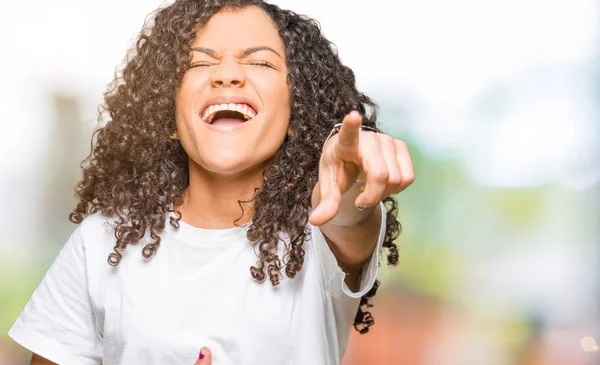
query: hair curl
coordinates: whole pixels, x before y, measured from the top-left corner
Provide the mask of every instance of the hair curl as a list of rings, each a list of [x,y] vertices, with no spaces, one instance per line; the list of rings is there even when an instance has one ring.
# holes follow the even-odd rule
[[[246,237],[258,247],[258,264],[249,269],[254,280],[264,281],[267,274],[273,286],[280,282],[282,262],[288,277],[293,278],[302,267],[304,260],[303,245],[311,233],[307,228],[312,189],[318,181],[318,164],[323,143],[333,126],[351,110],[359,110],[366,125],[376,127],[377,107],[371,99],[356,89],[353,71],[342,64],[333,45],[322,36],[318,22],[259,0],[177,0],[170,6],[157,10],[155,16],[146,22],[135,44],[129,52],[123,70],[116,74],[104,96],[105,102],[99,109],[99,121],[109,120],[93,134],[91,154],[82,162],[83,176],[75,188],[79,202],[68,218],[75,223],[81,223],[86,216],[99,211],[106,216],[114,217],[116,244],[108,259],[110,266],[118,264],[127,245],[138,243],[148,231],[150,243],[143,248],[142,255],[147,259],[157,251],[165,225],[166,214],[173,212],[170,224],[177,228],[182,214],[174,208],[182,204],[182,194],[189,183],[187,154],[180,143],[168,137],[176,130],[175,113],[175,92],[190,61],[190,46],[198,27],[223,8],[239,9],[252,5],[258,6],[270,16],[284,43],[289,72],[288,81],[291,94],[291,109],[290,132],[270,166],[263,171],[263,185],[255,190],[253,201],[253,218]],[[395,242],[401,227],[397,219],[397,203],[391,196],[384,200],[387,212],[387,224],[384,245],[388,250],[387,264],[394,265],[399,261]],[[361,333],[366,333],[374,322],[368,307],[379,286],[378,281],[361,300],[353,326]],[[285,232],[291,239],[283,258],[278,258],[279,232]]]

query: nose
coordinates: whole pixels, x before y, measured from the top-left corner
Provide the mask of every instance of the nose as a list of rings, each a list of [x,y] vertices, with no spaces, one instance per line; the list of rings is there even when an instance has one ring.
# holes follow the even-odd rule
[[[239,87],[244,85],[246,78],[244,70],[242,66],[238,62],[231,60],[223,60],[218,66],[214,68],[213,74],[211,76],[211,84],[215,87],[228,87],[235,86]]]

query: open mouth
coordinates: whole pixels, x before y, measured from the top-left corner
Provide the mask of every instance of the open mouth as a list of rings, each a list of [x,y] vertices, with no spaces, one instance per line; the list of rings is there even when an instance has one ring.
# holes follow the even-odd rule
[[[230,122],[234,121],[243,122],[249,121],[255,117],[257,113],[250,105],[243,103],[229,103],[227,104],[216,104],[208,106],[204,111],[201,116],[202,121],[209,124],[214,124],[224,122]]]

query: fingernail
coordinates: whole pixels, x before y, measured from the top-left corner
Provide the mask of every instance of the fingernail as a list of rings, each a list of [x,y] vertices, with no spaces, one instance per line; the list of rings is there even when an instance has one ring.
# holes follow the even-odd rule
[[[360,115],[358,111],[354,110],[349,113],[349,114],[353,116],[355,116]]]
[[[201,350],[199,354],[199,358],[197,359],[201,360],[204,359],[205,355],[204,354],[204,348],[201,348]]]
[[[357,206],[357,209],[360,211],[362,211],[366,209],[367,207],[368,209],[368,206],[364,206],[360,205],[362,206]]]

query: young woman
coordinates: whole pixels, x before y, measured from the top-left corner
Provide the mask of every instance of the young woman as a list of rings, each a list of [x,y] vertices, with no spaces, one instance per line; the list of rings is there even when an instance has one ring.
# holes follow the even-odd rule
[[[376,277],[381,247],[388,248],[388,264],[397,264],[398,254],[394,240],[399,233],[396,202],[390,197],[413,183],[412,163],[405,144],[375,130],[376,105],[356,88],[353,72],[341,62],[315,21],[258,0],[178,0],[156,13],[154,20],[144,28],[123,70],[106,93],[103,117],[109,119],[98,131],[76,192],[81,200],[69,218],[79,224],[8,334],[34,353],[32,364],[193,364],[199,356],[216,364],[338,364],[345,349],[351,324],[363,334],[374,322],[367,308],[378,287]]]

